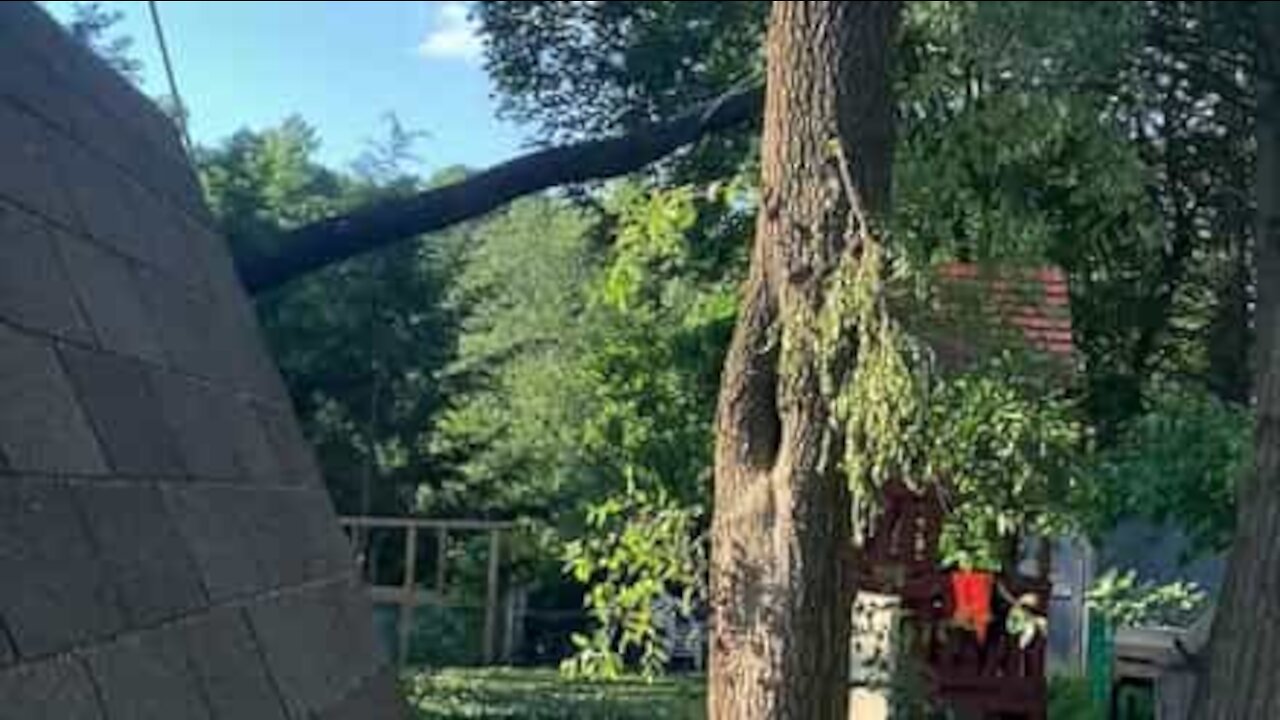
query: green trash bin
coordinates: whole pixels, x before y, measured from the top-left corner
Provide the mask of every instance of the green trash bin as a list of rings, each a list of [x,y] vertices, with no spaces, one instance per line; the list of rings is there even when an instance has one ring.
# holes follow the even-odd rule
[[[1111,707],[1111,699],[1114,659],[1114,632],[1111,623],[1100,613],[1088,613],[1088,636],[1087,673],[1091,698],[1095,707],[1106,708]]]

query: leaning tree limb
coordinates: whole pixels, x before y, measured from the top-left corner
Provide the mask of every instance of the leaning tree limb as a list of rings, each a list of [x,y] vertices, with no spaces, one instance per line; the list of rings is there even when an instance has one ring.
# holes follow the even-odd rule
[[[249,292],[257,294],[279,286],[295,278],[334,263],[395,242],[437,230],[485,214],[521,196],[552,187],[618,176],[641,168],[705,136],[727,130],[759,117],[763,102],[763,89],[753,87],[736,90],[667,122],[646,125],[618,137],[567,144],[526,154],[475,174],[462,181],[406,197],[379,202],[333,218],[302,226],[285,234],[273,253],[247,259],[237,268]]]

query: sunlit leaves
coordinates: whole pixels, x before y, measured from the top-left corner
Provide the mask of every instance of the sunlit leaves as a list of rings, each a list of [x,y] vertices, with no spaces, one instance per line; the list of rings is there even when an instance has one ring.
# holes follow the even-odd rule
[[[663,634],[666,629],[655,622],[655,608],[664,598],[679,597],[679,612],[687,616],[692,611],[694,597],[702,591],[705,568],[705,540],[697,535],[702,511],[696,506],[685,506],[675,501],[661,486],[647,491],[628,479],[625,490],[588,508],[586,534],[565,545],[566,570],[578,581],[591,586],[584,600],[596,626],[591,634],[575,634],[573,641],[578,652],[561,667],[569,676],[614,679],[629,667],[636,667],[643,676],[651,678],[662,672],[668,659]]]
[[[1134,571],[1118,572],[1113,569],[1098,577],[1088,592],[1086,599],[1089,607],[1102,615],[1118,627],[1157,626],[1186,626],[1196,619],[1207,603],[1209,597],[1196,583],[1179,581],[1163,584],[1139,581]]]
[[[1044,536],[1079,531],[1079,510],[1088,502],[1091,485],[1083,461],[1089,452],[1088,435],[1075,407],[1060,392],[1006,359],[998,358],[980,369],[940,383],[929,402],[928,440],[923,451],[930,477],[942,483],[947,507],[942,539],[943,562],[969,568],[999,569],[1009,543],[1032,534]]]

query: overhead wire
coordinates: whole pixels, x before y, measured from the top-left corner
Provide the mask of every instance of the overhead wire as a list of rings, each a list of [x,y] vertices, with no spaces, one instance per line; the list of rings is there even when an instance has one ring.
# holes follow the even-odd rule
[[[165,71],[170,94],[175,110],[176,117],[175,121],[179,129],[185,150],[189,158],[193,156],[193,148],[188,127],[188,116],[186,107],[179,92],[177,83],[156,0],[148,0],[148,6],[154,32]]]

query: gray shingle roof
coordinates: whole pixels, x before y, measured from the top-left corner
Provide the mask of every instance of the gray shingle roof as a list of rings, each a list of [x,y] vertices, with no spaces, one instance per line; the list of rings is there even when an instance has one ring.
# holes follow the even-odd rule
[[[0,711],[4,718],[279,720],[296,717],[401,717],[403,710],[374,647],[371,612],[320,477],[231,263],[226,245],[215,232],[174,128],[156,107],[70,37],[31,2],[7,2],[0,4]]]

